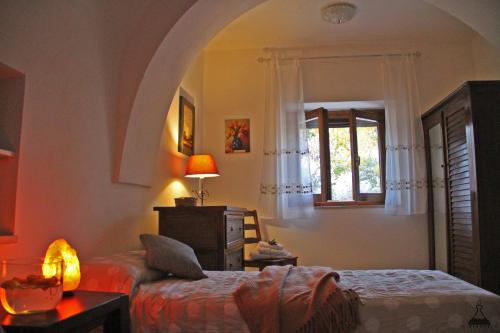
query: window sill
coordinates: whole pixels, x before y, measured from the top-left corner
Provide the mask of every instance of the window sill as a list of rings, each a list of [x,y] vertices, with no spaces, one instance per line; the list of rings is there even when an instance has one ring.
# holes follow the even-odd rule
[[[384,203],[376,202],[358,201],[354,201],[338,202],[326,201],[328,202],[318,202],[314,203],[314,208],[317,209],[330,209],[335,208],[333,209],[342,208],[382,208],[384,207]]]

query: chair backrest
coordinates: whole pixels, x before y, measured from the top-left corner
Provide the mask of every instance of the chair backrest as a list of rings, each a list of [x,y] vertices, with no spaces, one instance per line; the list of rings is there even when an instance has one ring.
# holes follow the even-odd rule
[[[244,228],[245,232],[247,230],[254,230],[256,236],[254,237],[247,237],[245,234],[245,244],[253,244],[257,243],[262,240],[260,230],[257,212],[256,210],[249,210],[245,212],[245,217],[253,217],[253,223],[247,223],[247,219],[245,219]]]

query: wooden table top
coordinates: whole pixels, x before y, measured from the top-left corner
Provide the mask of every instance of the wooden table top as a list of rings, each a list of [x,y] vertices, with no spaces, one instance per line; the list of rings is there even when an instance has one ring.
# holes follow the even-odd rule
[[[66,320],[71,320],[101,308],[106,312],[106,308],[116,308],[116,305],[129,296],[125,294],[105,292],[79,291],[75,291],[73,296],[65,296],[57,306],[55,310],[40,313],[30,314],[12,315],[8,313],[0,306],[0,325],[5,326],[36,327],[47,327]]]

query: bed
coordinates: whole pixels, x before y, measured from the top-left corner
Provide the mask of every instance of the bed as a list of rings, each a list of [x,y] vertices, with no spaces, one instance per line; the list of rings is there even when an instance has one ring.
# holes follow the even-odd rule
[[[241,284],[255,277],[259,272],[204,271],[208,278],[194,281],[165,276],[161,273],[147,268],[144,262],[144,252],[136,251],[112,256],[93,259],[82,265],[82,281],[79,289],[90,290],[124,292],[130,295],[131,303],[130,308],[133,332],[250,332],[242,317],[234,300],[233,293]],[[355,332],[494,332],[500,330],[500,297],[442,272],[427,270],[341,270],[338,285],[342,288],[354,290],[359,296],[361,304],[359,308],[360,324]],[[469,328],[469,322],[476,325]]]

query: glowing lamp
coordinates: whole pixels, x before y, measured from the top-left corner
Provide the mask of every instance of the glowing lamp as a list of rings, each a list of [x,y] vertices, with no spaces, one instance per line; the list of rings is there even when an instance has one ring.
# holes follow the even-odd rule
[[[57,239],[50,244],[46,252],[43,268],[43,274],[46,276],[51,276],[50,270],[52,265],[49,264],[53,258],[59,258],[63,260],[64,267],[63,278],[63,291],[70,291],[75,290],[78,286],[81,278],[79,261],[75,249],[73,249],[67,241],[63,239]]]
[[[203,179],[211,177],[219,177],[219,172],[217,166],[211,154],[206,154],[204,155],[193,155],[189,157],[186,168],[185,177],[194,178],[199,178],[199,186],[198,191],[195,191],[196,195],[200,198],[202,207],[205,198],[209,196],[208,191],[205,190],[203,184]]]

